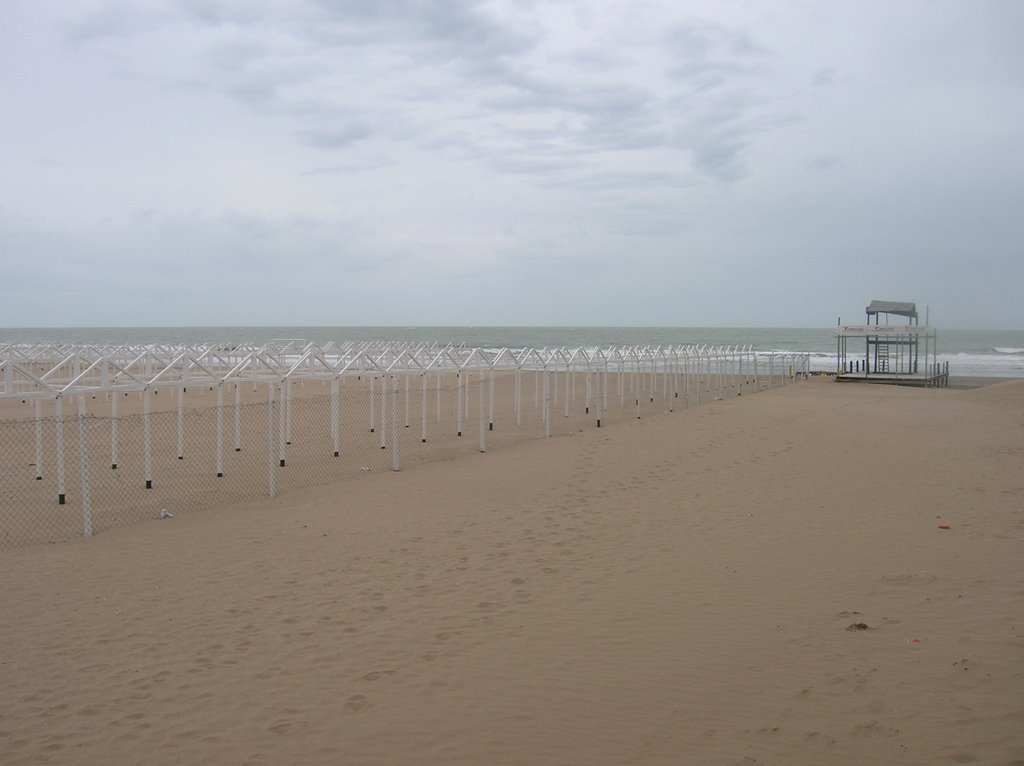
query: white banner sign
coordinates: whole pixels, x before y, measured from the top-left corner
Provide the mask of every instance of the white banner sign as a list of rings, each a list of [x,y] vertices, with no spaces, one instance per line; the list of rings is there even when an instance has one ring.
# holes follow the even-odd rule
[[[931,328],[927,326],[917,325],[898,326],[886,325],[867,325],[865,326],[840,326],[837,332],[839,336],[881,336],[918,335],[926,335],[931,333]]]

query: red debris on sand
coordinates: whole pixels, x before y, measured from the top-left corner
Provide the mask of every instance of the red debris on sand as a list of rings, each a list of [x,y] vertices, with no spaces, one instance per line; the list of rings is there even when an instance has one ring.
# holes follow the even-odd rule
[[[946,524],[941,524],[937,527],[941,529],[947,529],[945,530],[951,529],[950,525]]]

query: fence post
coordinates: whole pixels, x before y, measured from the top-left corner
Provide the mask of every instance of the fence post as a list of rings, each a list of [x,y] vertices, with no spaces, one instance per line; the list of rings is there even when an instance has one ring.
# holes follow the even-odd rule
[[[241,416],[240,412],[241,406],[240,394],[241,386],[240,382],[236,382],[234,391],[235,399],[234,426],[235,443],[234,448],[236,452],[241,451]]]
[[[400,462],[398,438],[398,379],[396,375],[392,373],[392,406],[391,410],[392,436],[392,470],[396,472],[400,470]]]
[[[331,381],[331,429],[334,457],[339,457],[340,453],[339,434],[339,403],[338,376],[332,376]]]
[[[277,415],[279,439],[279,467],[286,467],[286,429],[287,399],[285,387],[286,383],[284,379],[278,381],[278,388],[280,404],[277,408]]]
[[[666,377],[671,380],[671,392],[666,391],[666,397],[669,401],[669,413],[674,412],[675,400],[678,396],[677,383],[677,367],[678,361],[677,356],[673,363],[669,361],[670,357],[666,353]]]
[[[427,389],[429,373],[425,371],[421,373],[421,443],[427,443],[426,432],[427,417],[426,413],[427,407]]]
[[[292,442],[292,420],[293,402],[292,385],[293,379],[289,376],[285,381],[281,411],[281,415],[284,419],[285,428],[284,429],[286,445],[290,446]]]
[[[387,411],[389,394],[387,384],[388,377],[382,373],[381,379],[380,392],[380,417],[379,421],[380,427],[380,449],[386,450],[386,440],[388,428]],[[391,378],[394,383],[394,374],[392,374]]]
[[[514,403],[516,424],[517,428],[522,426],[522,419],[521,415],[522,409],[522,401],[521,380],[522,374],[521,364],[516,366],[514,385]]]
[[[591,370],[590,362],[588,359],[585,377],[585,395],[584,399],[585,409],[585,414],[590,414],[590,409],[592,389]]]
[[[35,480],[42,480],[42,431],[41,414],[42,404],[41,399],[36,398],[34,402],[35,416],[35,433],[36,457],[35,461],[36,473]]]
[[[275,433],[274,416],[275,412],[274,393],[274,382],[269,382],[268,387],[267,434],[268,487],[269,497],[276,497],[275,464]]]
[[[435,417],[435,422],[439,424],[442,418],[441,411],[441,396],[443,381],[443,373],[439,368],[435,375],[435,406],[436,410]]]
[[[495,392],[494,367],[492,366],[489,370],[489,421],[488,430],[493,431],[495,402]]]
[[[571,377],[570,366],[567,362],[564,380],[565,380],[564,407],[564,417],[567,418],[570,416],[570,401],[572,397],[571,392]]]
[[[178,386],[177,424],[178,431],[177,440],[177,454],[178,460],[183,460],[184,438],[184,396],[185,386]]]
[[[223,382],[219,381],[217,389],[217,408],[216,431],[216,478],[223,478],[223,410],[224,406],[223,389]]]
[[[66,502],[64,466],[65,457],[64,453],[63,414],[63,399],[59,394],[55,400],[55,414],[57,465],[57,474],[58,504],[63,506]]]
[[[116,471],[118,463],[118,392],[114,391],[111,396],[111,469]]]
[[[607,412],[608,408],[608,363],[606,359],[603,365],[603,369],[597,374],[604,377],[600,378],[601,393],[602,398],[600,401],[600,407],[603,412]]]
[[[698,350],[698,355],[696,360],[695,377],[694,381],[696,393],[696,398],[695,405],[700,406],[702,402],[703,381],[704,367],[704,356],[702,352]]]
[[[457,399],[456,403],[457,419],[457,436],[462,437],[462,393],[461,370],[456,373],[456,385]]]
[[[375,387],[374,383],[376,376],[374,375],[368,375],[369,390],[370,432],[372,434],[375,430]]]
[[[152,489],[153,484],[152,477],[151,436],[150,390],[148,384],[143,392],[144,458],[144,471],[145,487],[147,490]]]
[[[84,395],[78,395],[78,429],[82,493],[81,497],[83,520],[83,536],[87,538],[92,537],[92,523],[89,491],[90,487],[88,455],[88,436],[85,424],[86,407]]]
[[[481,369],[478,376],[479,380],[478,385],[479,391],[478,402],[480,449],[481,453],[486,452],[485,435],[484,408],[484,377],[483,372]]]
[[[544,376],[543,387],[543,394],[544,398],[543,405],[543,417],[545,429],[545,438],[550,438],[551,433],[550,420],[550,396],[549,371],[546,366],[543,372]]]

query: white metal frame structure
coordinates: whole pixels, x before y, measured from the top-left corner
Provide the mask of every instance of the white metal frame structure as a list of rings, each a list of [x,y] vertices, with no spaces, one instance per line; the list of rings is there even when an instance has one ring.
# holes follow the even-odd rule
[[[412,442],[425,445],[439,430],[462,438],[466,427],[474,428],[483,453],[501,414],[506,434],[522,425],[529,405],[534,424],[539,413],[542,437],[550,437],[559,418],[586,417],[594,427],[602,427],[613,407],[641,418],[645,412],[670,411],[782,384],[809,375],[809,354],[755,352],[751,346],[645,346],[590,348],[485,348],[427,343],[307,343],[297,340],[276,340],[265,344],[177,346],[167,344],[145,345],[0,344],[0,400],[17,398],[32,404],[32,417],[0,422],[0,442],[22,439],[10,449],[28,456],[32,446],[23,442],[34,419],[35,479],[43,480],[43,428],[48,428],[47,478],[52,480],[58,506],[65,504],[70,463],[76,459],[64,441],[78,429],[78,460],[73,473],[82,479],[74,501],[81,510],[81,534],[92,535],[90,460],[95,461],[98,436],[109,443],[110,469],[117,472],[122,456],[141,469],[145,491],[154,488],[154,417],[175,418],[176,460],[185,462],[187,436],[186,390],[207,387],[205,437],[212,446],[209,479],[222,485],[227,455],[243,450],[240,421],[243,387],[250,406],[255,396],[265,408],[265,495],[277,495],[279,471],[286,468],[293,441],[305,437],[294,416],[295,388],[316,381],[329,393],[322,420],[329,420],[329,440],[335,459],[342,453],[344,437],[355,427],[350,410],[344,423],[340,408],[343,390],[351,389],[347,406],[364,407],[365,422],[378,447],[377,458],[389,457],[390,470],[400,470]],[[122,434],[121,403],[127,394],[137,395],[142,409],[132,422],[138,436],[133,442]],[[104,417],[90,419],[86,399],[104,401]],[[500,381],[506,393],[500,405],[512,410],[497,412],[496,384]],[[78,405],[76,413],[65,412],[66,400]],[[448,397],[442,414],[442,380]],[[165,432],[162,456],[170,446]]]

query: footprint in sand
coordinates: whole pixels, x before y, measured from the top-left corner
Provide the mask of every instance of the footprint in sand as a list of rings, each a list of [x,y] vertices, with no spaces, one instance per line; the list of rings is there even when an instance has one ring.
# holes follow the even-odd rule
[[[397,670],[384,670],[382,671],[372,671],[362,676],[362,680],[375,681],[382,677],[395,674]]]
[[[369,703],[368,698],[364,695],[356,694],[358,695],[352,695],[345,704],[345,710],[349,712],[358,712],[366,708]]]

